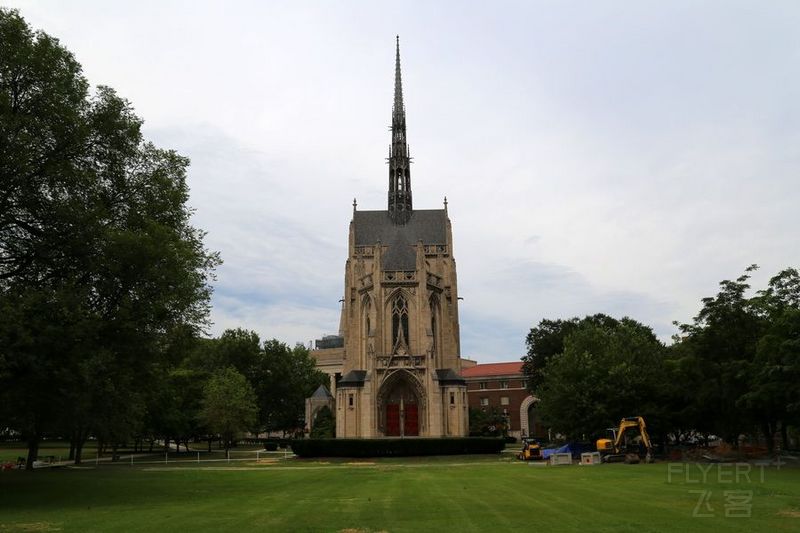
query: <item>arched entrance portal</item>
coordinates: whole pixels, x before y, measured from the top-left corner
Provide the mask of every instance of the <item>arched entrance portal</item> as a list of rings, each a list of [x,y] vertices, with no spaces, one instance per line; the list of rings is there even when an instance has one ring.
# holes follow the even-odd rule
[[[382,387],[378,402],[380,426],[385,436],[420,436],[422,413],[422,398],[417,385],[416,379],[405,372],[396,372],[387,378]]]
[[[530,395],[523,400],[520,406],[520,421],[521,437],[538,436],[541,431],[536,415],[535,404],[538,400],[535,396]]]

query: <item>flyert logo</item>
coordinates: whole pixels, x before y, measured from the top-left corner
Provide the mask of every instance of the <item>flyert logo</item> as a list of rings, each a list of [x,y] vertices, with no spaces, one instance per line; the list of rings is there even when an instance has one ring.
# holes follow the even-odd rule
[[[752,465],[748,463],[711,464],[699,464],[669,463],[667,469],[667,484],[680,483],[691,485],[747,485],[765,482],[766,474],[766,465]],[[748,518],[752,516],[753,490],[732,489],[722,490],[723,510],[725,518]],[[717,516],[719,496],[715,497],[715,493],[712,489],[698,488],[687,492],[693,496],[694,505],[692,509],[692,516],[698,518],[711,518]]]

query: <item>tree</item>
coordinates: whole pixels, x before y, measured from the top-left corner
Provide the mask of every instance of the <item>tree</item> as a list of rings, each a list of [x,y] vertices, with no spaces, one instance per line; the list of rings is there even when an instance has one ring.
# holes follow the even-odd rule
[[[800,424],[800,275],[796,269],[787,268],[771,278],[767,289],[760,291],[753,301],[766,320],[765,330],[757,345],[749,391],[740,398],[739,404],[756,414],[769,449],[772,450],[774,434],[780,429],[783,447],[788,448],[788,424]]]
[[[223,441],[226,452],[230,449],[232,443],[238,433],[247,430],[253,429],[257,420],[258,411],[255,394],[251,385],[244,376],[231,367],[215,372],[204,387],[200,415],[201,420],[214,432],[219,434]]]
[[[692,324],[680,325],[681,335],[675,339],[680,347],[679,352],[683,358],[682,365],[692,373],[696,388],[692,401],[698,406],[696,423],[705,431],[710,431],[722,437],[729,443],[736,444],[740,434],[749,433],[754,424],[770,424],[744,398],[749,391],[753,374],[757,346],[767,322],[756,301],[746,297],[749,286],[750,273],[758,267],[752,264],[744,274],[735,280],[722,280],[717,296],[702,299],[703,306]]]
[[[85,439],[90,431],[114,441],[125,440],[141,423],[144,386],[170,356],[175,332],[189,330],[197,334],[206,323],[212,273],[220,258],[203,247],[203,233],[190,225],[186,179],[188,160],[171,151],[160,150],[142,140],[141,123],[128,102],[106,87],[99,87],[91,96],[77,60],[55,40],[41,31],[34,33],[16,11],[0,10],[0,308],[10,311],[0,330],[0,392],[5,414],[24,434],[29,444],[29,468],[35,458],[41,434],[68,423],[74,439]]]
[[[592,438],[603,435],[605,428],[626,416],[644,416],[649,422],[656,422],[660,413],[656,390],[662,378],[663,347],[650,328],[626,317],[618,321],[604,316],[602,320],[584,320],[565,338],[563,353],[553,356],[544,370],[541,385],[538,391],[539,401],[538,408],[545,422],[555,430],[574,439]]]
[[[473,408],[469,408],[469,432],[471,436],[506,436],[508,428],[508,419],[495,407],[487,409]]]
[[[553,356],[563,353],[565,338],[584,323],[605,324],[612,324],[615,320],[603,314],[596,314],[579,319],[575,317],[570,319],[560,319],[554,320],[544,319],[535,327],[531,329],[526,338],[527,354],[522,357],[523,365],[523,371],[527,378],[529,390],[536,391],[542,382],[544,370]]]
[[[315,415],[310,437],[311,438],[331,438],[335,437],[335,418],[333,413],[328,406],[323,406]]]
[[[269,431],[291,431],[304,426],[303,421],[305,400],[321,385],[329,386],[329,379],[326,374],[316,369],[315,363],[304,346],[299,344],[292,349],[285,344],[274,339],[264,342],[261,358],[253,376],[260,412],[259,426]]]

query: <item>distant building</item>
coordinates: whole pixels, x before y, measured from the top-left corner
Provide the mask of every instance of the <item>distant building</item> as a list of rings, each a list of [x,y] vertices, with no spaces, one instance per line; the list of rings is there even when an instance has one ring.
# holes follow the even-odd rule
[[[509,428],[509,435],[518,438],[532,436],[540,438],[547,438],[547,430],[540,423],[535,407],[536,399],[528,390],[526,377],[522,372],[522,361],[510,362],[479,364],[463,369],[461,373],[467,384],[468,404],[470,408],[483,410],[487,412],[495,409],[506,418]]]
[[[466,388],[461,369],[457,282],[451,226],[446,201],[443,209],[413,210],[410,169],[411,158],[406,138],[406,118],[403,97],[398,43],[396,55],[394,101],[392,112],[391,145],[388,159],[389,171],[388,205],[386,210],[358,210],[355,201],[350,226],[339,342],[332,337],[323,337],[311,355],[316,359],[318,368],[329,374],[336,408],[336,436],[371,438],[389,436],[464,436],[468,434]]]

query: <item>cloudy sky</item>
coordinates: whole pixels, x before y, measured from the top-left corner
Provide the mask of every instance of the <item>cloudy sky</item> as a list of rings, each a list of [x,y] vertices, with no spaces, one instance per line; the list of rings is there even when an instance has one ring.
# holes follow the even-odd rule
[[[403,2],[200,2],[0,1],[2,5],[19,8],[30,24],[57,37],[76,55],[91,83],[110,85],[130,101],[145,120],[145,136],[192,158],[190,181],[196,225],[208,231],[207,245],[223,255],[213,301],[213,334],[238,325],[287,342],[306,341],[337,330],[353,196],[361,209],[385,209],[395,34],[400,34],[415,208],[439,208],[447,195],[458,264],[463,356],[485,362],[516,359],[523,354],[526,331],[542,319],[601,313],[632,317],[652,326],[664,341],[676,331],[671,322],[692,320],[703,297],[715,294],[719,280],[736,277],[751,263],[762,265],[753,282],[760,286],[781,268],[800,265],[800,2],[793,1]]]

